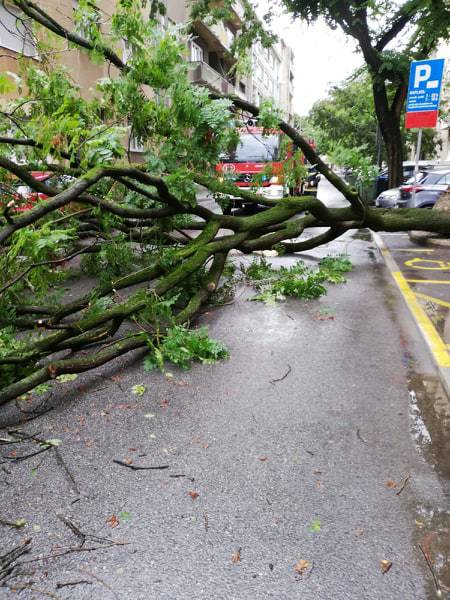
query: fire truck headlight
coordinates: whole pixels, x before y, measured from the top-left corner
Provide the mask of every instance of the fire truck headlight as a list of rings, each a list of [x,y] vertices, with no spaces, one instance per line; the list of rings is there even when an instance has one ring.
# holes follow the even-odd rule
[[[278,184],[280,181],[278,176],[274,176],[269,180],[270,184]]]

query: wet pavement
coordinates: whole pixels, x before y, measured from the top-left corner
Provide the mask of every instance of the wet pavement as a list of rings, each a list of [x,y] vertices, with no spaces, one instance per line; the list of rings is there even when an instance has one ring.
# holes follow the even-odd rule
[[[328,254],[348,253],[355,265],[346,285],[331,286],[327,296],[312,302],[289,301],[272,306],[247,301],[250,290],[239,289],[234,304],[207,312],[202,319],[212,335],[228,344],[231,360],[214,365],[196,365],[190,372],[143,373],[141,353],[65,383],[56,383],[50,393],[33,400],[52,410],[23,426],[22,432],[60,444],[25,460],[10,460],[34,452],[38,446],[28,439],[19,444],[0,443],[1,520],[22,526],[0,526],[1,555],[30,538],[18,570],[23,574],[0,589],[0,598],[53,598],[77,600],[267,600],[431,600],[449,597],[450,516],[449,453],[450,404],[440,385],[431,358],[377,250],[364,231],[343,238],[308,255],[311,263]],[[20,415],[12,405],[0,415],[0,437],[4,440]],[[275,265],[291,262],[293,258],[273,258]],[[159,469],[134,471],[127,464]],[[135,385],[145,386],[141,395],[132,393]],[[24,401],[21,409],[30,410],[34,405]]]

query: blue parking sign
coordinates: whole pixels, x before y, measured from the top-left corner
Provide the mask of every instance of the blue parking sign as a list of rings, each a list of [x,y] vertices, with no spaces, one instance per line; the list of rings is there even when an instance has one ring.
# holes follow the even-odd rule
[[[431,60],[413,61],[411,64],[406,112],[438,111],[439,104],[443,75],[445,59],[429,59]]]

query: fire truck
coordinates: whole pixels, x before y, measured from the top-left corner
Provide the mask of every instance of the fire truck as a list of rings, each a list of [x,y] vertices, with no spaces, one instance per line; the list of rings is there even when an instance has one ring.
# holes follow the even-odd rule
[[[296,181],[286,181],[285,164],[296,155],[291,142],[287,143],[285,134],[279,130],[263,130],[263,128],[247,124],[247,126],[238,129],[239,141],[231,151],[221,156],[221,161],[215,167],[220,180],[231,182],[238,187],[250,191],[254,191],[268,199],[275,200],[281,199],[290,194],[302,193],[307,178]],[[224,205],[224,212],[230,214],[234,208],[246,207],[255,207],[254,203],[248,202],[242,199],[229,197]],[[302,154],[299,162],[304,165],[305,160]]]

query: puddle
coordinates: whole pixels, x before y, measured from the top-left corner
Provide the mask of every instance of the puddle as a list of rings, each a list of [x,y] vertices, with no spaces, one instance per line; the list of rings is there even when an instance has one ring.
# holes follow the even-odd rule
[[[415,520],[415,543],[418,547],[423,563],[424,569],[428,570],[427,600],[438,599],[442,600],[450,598],[450,511],[441,511],[421,505],[417,509]]]
[[[441,385],[437,379],[425,377],[415,373],[409,375],[409,408],[411,423],[411,431],[418,449],[424,456],[426,460],[432,464],[436,471],[443,480],[444,486],[450,489],[450,403]]]
[[[362,230],[358,230],[354,233],[352,233],[352,238],[354,239],[366,241],[372,241],[372,236],[371,232],[367,229],[360,229]]]
[[[450,598],[450,402],[438,380],[415,373],[409,373],[409,412],[412,436],[418,450],[433,467],[440,478],[444,493],[444,497],[448,500],[445,507],[438,508],[420,505],[416,508],[415,523],[415,542],[419,550],[424,569],[427,573],[428,588],[427,593],[427,600]]]

